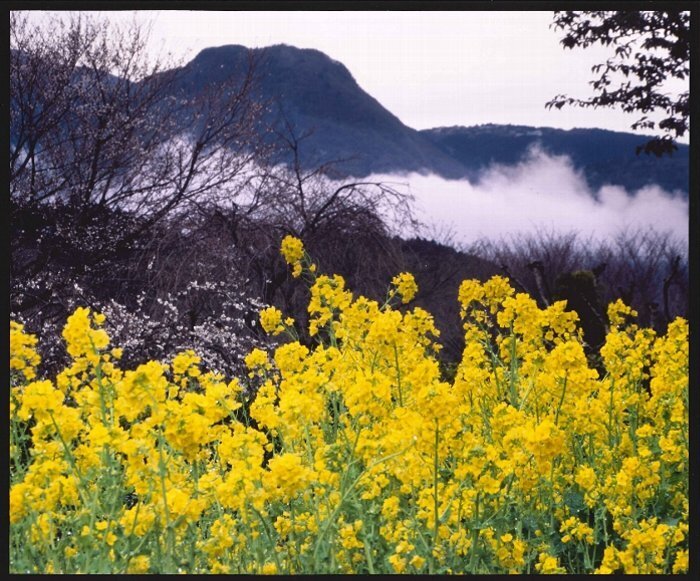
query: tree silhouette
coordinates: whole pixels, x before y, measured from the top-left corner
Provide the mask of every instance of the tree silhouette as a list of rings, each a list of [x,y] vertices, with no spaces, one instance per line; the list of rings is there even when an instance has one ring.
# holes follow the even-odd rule
[[[595,65],[591,71],[598,77],[590,82],[596,94],[592,97],[584,99],[558,95],[546,104],[547,108],[555,107],[560,110],[565,104],[586,107],[620,107],[624,112],[642,113],[641,117],[631,125],[632,129],[648,129],[656,131],[658,136],[637,148],[637,154],[642,151],[660,156],[677,150],[674,140],[685,135],[689,128],[689,89],[674,95],[666,83],[672,79],[687,80],[689,76],[690,30],[690,13],[686,11],[556,11],[552,27],[565,33],[560,43],[566,48],[587,47],[597,44],[614,48],[613,54],[606,62]],[[659,112],[666,116],[657,123],[647,115]]]
[[[194,97],[181,83],[187,67],[171,67],[148,54],[146,29],[136,22],[123,28],[81,13],[53,21],[51,27],[32,23],[24,12],[12,12],[10,18],[10,197],[12,212],[59,204],[72,219],[64,225],[77,238],[87,238],[83,231],[99,214],[127,211],[134,220],[109,234],[102,252],[130,244],[149,228],[194,200],[226,191],[230,182],[244,172],[260,151],[254,128],[263,106],[250,97],[254,80],[254,64],[251,59],[248,69],[217,84],[212,83]]]

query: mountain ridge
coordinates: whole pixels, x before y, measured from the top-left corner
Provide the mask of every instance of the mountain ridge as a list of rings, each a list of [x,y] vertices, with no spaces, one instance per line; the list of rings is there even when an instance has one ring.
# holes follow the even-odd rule
[[[560,129],[556,128],[486,123],[480,125],[439,127],[419,130],[409,127],[358,84],[351,72],[343,63],[316,49],[280,44],[259,48],[248,48],[238,43],[203,49],[179,69],[177,87],[185,117],[195,115],[194,109],[187,110],[188,99],[193,102],[232,75],[242,78],[252,59],[256,81],[253,97],[266,106],[255,137],[271,142],[277,134],[295,133],[301,167],[312,169],[335,162],[332,170],[335,176],[360,178],[375,174],[433,174],[444,178],[477,180],[491,164],[510,165],[520,163],[534,144],[550,155],[567,155],[576,170],[582,171],[593,193],[606,184],[622,186],[630,193],[654,183],[669,192],[679,191],[687,197],[689,189],[689,146],[680,143],[673,156],[661,158],[636,153],[636,148],[651,136],[594,128]],[[274,163],[293,163],[292,150],[282,148],[270,159]]]
[[[342,167],[337,168],[340,173],[359,176],[396,170],[434,172],[453,178],[464,176],[461,164],[442,151],[414,129],[407,126],[359,86],[349,70],[342,63],[315,49],[300,49],[286,45],[274,45],[260,49],[248,49],[239,44],[204,49],[183,67],[183,84],[190,87],[203,87],[212,82],[220,82],[226,73],[243,71],[251,56],[255,62],[257,83],[256,96],[271,105],[264,118],[268,124],[283,132],[285,124],[295,128],[299,135],[310,133],[302,143],[303,162],[310,167],[336,159],[345,160]],[[282,153],[276,161],[288,161]]]
[[[582,171],[593,192],[606,184],[622,186],[630,193],[655,183],[668,192],[678,191],[687,196],[689,147],[681,143],[672,157],[656,158],[636,153],[636,147],[648,140],[651,136],[594,128],[562,129],[536,126],[485,124],[473,126],[454,126],[417,130],[408,126],[361,87],[343,63],[316,49],[277,44],[266,47],[249,49],[241,45],[227,45],[203,49],[186,66],[204,87],[207,75],[215,81],[217,72],[231,67],[233,61],[240,67],[250,55],[257,60],[259,86],[257,96],[275,104],[265,120],[272,126],[290,125],[301,134],[309,133],[302,145],[302,164],[310,167],[334,160],[345,160],[334,169],[344,176],[363,177],[373,174],[431,173],[449,179],[478,180],[481,173],[491,164],[511,165],[521,162],[536,142],[545,153],[568,156],[576,169]],[[290,162],[282,152],[276,161]]]
[[[688,180],[689,146],[685,144],[678,144],[678,150],[671,155],[660,158],[636,152],[636,147],[651,137],[642,135],[598,128],[579,128],[563,129],[550,127],[487,123],[473,126],[452,126],[427,129],[420,131],[445,151],[459,160],[468,168],[468,178],[477,180],[480,173],[491,164],[512,165],[523,160],[532,146],[537,145],[546,153],[553,155],[565,155],[570,158],[575,168],[583,172],[591,188],[596,190],[605,185],[619,185],[632,192],[653,184],[658,185],[670,193],[678,191],[687,196],[689,188]]]

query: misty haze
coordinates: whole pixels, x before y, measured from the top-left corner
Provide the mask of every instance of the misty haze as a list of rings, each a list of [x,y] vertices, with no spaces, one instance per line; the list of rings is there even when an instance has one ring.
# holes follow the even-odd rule
[[[534,148],[516,165],[492,165],[482,170],[474,180],[449,180],[433,175],[372,175],[370,179],[403,185],[414,197],[417,217],[423,222],[422,235],[439,239],[449,237],[463,247],[483,239],[499,240],[514,235],[535,235],[542,230],[561,233],[576,232],[586,238],[603,241],[630,229],[646,229],[669,233],[687,249],[689,216],[687,193],[680,190],[667,191],[653,183],[637,190],[606,184],[594,189],[587,183],[585,173],[575,168],[567,156],[553,156]]]

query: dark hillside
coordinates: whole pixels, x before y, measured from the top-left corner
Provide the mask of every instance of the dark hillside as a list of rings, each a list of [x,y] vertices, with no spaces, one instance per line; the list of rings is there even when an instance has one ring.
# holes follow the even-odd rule
[[[479,171],[494,163],[511,165],[521,160],[531,146],[538,145],[546,152],[556,155],[566,155],[570,157],[575,167],[583,171],[590,186],[596,190],[605,184],[624,186],[630,192],[651,184],[657,184],[668,191],[678,190],[687,195],[689,186],[688,182],[689,146],[681,144],[673,155],[660,158],[644,154],[636,155],[636,147],[644,143],[647,138],[638,135],[597,129],[579,129],[565,130],[542,127],[485,124],[471,127],[447,127],[420,131],[446,153],[450,154],[464,165],[470,177],[477,178]]]
[[[337,159],[348,159],[340,168],[345,174],[363,176],[375,172],[406,171],[431,172],[448,177],[461,177],[464,172],[460,163],[452,159],[417,131],[406,126],[372,97],[361,89],[345,66],[316,50],[280,45],[250,50],[238,44],[202,50],[185,68],[182,84],[195,94],[199,87],[222,81],[231,71],[244,71],[251,57],[256,61],[257,97],[267,104],[266,123],[283,132],[286,121],[294,128],[298,137],[307,132],[312,133],[303,143],[305,161],[311,166]]]

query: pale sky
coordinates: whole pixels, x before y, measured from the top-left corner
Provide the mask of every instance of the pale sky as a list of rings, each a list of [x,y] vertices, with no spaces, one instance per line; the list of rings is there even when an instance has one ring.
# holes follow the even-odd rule
[[[591,66],[606,59],[611,51],[600,47],[566,50],[558,43],[563,34],[550,28],[552,12],[528,11],[228,11],[134,10],[121,12],[99,12],[102,16],[121,22],[135,18],[152,22],[151,45],[154,51],[169,52],[188,61],[204,48],[229,44],[259,47],[282,43],[304,48],[315,48],[345,65],[361,87],[408,126],[418,129],[444,126],[492,123],[557,127],[567,129],[574,127],[592,127],[631,132],[630,125],[638,117],[617,110],[565,107],[561,110],[545,109],[545,103],[560,92],[576,98],[590,96]],[[61,13],[43,11],[35,13],[48,21]]]

